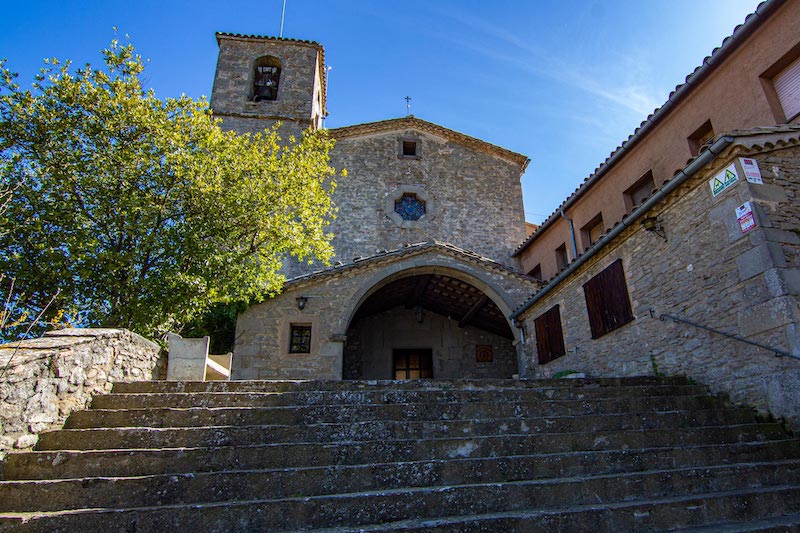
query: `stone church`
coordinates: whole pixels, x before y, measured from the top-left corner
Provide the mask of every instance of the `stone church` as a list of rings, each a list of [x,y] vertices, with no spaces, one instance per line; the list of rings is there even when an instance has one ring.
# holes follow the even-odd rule
[[[759,410],[800,422],[800,203],[800,35],[800,1],[769,0],[732,33],[538,228],[526,229],[520,179],[529,162],[526,156],[412,116],[328,130],[336,142],[330,161],[336,169],[348,169],[332,197],[339,215],[330,227],[336,256],[329,268],[286,262],[284,292],[243,312],[237,320],[232,379],[369,379],[550,377],[574,372],[594,376],[686,375]],[[302,40],[218,33],[219,56],[211,103],[226,128],[242,132],[259,131],[281,121],[283,136],[321,126],[326,113],[325,58],[321,44]]]
[[[284,267],[288,279],[282,295],[255,306],[240,316],[237,326],[233,376],[238,379],[272,378],[381,379],[482,377],[507,378],[519,373],[520,331],[506,319],[541,284],[520,271],[513,252],[526,236],[520,179],[529,161],[525,156],[429,122],[411,116],[329,130],[336,143],[330,162],[337,169],[347,169],[347,176],[339,179],[333,198],[339,214],[330,227],[336,256],[330,269],[292,263]],[[220,51],[212,98],[214,113],[223,119],[224,126],[241,132],[260,131],[280,120],[284,136],[319,126],[326,111],[324,50],[318,43],[289,39],[217,34]]]

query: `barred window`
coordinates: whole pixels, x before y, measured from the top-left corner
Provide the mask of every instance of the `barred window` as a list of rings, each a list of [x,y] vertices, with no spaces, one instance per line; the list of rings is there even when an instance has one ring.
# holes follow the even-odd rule
[[[306,325],[292,324],[290,331],[290,338],[289,353],[311,353],[311,337],[312,329],[311,325]]]

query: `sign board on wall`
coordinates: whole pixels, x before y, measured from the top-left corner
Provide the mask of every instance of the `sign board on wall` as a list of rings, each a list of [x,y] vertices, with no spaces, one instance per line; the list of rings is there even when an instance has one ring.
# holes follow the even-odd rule
[[[746,180],[751,183],[758,184],[763,184],[763,179],[759,168],[758,163],[755,159],[747,158],[739,158],[740,162],[744,171]]]
[[[756,223],[752,207],[751,202],[745,202],[744,204],[736,208],[736,214],[742,234],[746,233],[756,227]]]
[[[712,196],[715,197],[736,183],[739,179],[735,164],[731,164],[724,170],[713,177],[709,182],[711,188]]]

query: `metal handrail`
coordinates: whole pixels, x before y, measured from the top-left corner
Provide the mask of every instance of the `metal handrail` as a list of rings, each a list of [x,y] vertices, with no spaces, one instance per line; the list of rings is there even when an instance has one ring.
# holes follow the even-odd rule
[[[795,359],[800,360],[800,356],[795,355],[789,352],[757,342],[753,341],[713,328],[685,319],[664,313],[659,315],[659,320],[664,321],[668,318],[674,321],[683,323],[735,340],[755,346],[774,353],[778,357],[786,356]]]

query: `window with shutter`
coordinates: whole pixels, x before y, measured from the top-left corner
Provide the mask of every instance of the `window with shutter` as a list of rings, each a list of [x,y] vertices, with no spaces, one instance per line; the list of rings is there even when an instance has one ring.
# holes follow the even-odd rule
[[[780,72],[773,77],[773,85],[779,101],[784,112],[787,121],[790,121],[800,114],[800,58],[796,58],[793,62]]]
[[[591,331],[594,340],[626,324],[634,319],[633,315],[621,260],[619,259],[583,285]]]
[[[624,200],[626,211],[630,212],[636,207],[642,204],[652,193],[655,188],[655,181],[651,170],[648,170],[645,174],[638,179],[634,184],[624,191]]]
[[[715,135],[710,119],[709,119],[689,136],[687,139],[689,146],[691,155],[696,156],[703,150],[706,145],[712,141]]]
[[[556,305],[547,311],[534,320],[538,358],[539,364],[544,364],[566,354],[561,323],[559,305]]]

